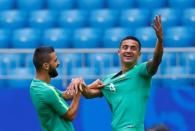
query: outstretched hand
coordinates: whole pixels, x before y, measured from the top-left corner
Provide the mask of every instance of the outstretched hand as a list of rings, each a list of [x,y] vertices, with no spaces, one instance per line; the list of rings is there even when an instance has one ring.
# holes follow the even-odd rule
[[[154,29],[156,33],[156,35],[159,41],[162,41],[163,39],[163,34],[162,25],[161,16],[159,15],[157,15],[154,19],[152,26]]]

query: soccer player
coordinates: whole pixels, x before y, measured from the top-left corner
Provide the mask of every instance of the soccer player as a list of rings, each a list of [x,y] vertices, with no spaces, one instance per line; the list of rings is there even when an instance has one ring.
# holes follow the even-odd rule
[[[81,90],[83,90],[82,94],[87,98],[92,98],[100,96],[105,96],[108,103],[112,112],[112,131],[144,131],[144,119],[146,103],[148,99],[151,84],[151,80],[152,76],[156,73],[159,65],[161,61],[163,54],[163,34],[161,20],[161,16],[156,16],[153,23],[153,27],[156,33],[157,39],[156,45],[154,51],[153,59],[143,63],[137,64],[138,59],[141,54],[141,43],[136,37],[130,36],[125,37],[121,42],[118,52],[121,62],[121,71],[115,74],[111,74],[106,77],[103,81],[105,87],[101,89],[97,88],[100,82],[91,83],[95,86],[86,87]]]
[[[80,92],[75,93],[73,97],[71,94],[67,94],[66,92],[62,92],[60,91],[50,84],[51,78],[55,77],[59,74],[58,73],[56,69],[58,67],[59,63],[57,59],[56,53],[52,47],[40,47],[35,50],[33,57],[33,62],[36,69],[36,78],[33,79],[31,84],[30,87],[30,94],[34,105],[38,114],[41,124],[42,130],[45,131],[74,131],[74,129],[71,122],[74,118],[76,114],[78,108],[80,96]],[[70,99],[73,98],[72,102],[70,106],[66,103],[64,99]],[[74,81],[70,84],[73,86],[80,86],[79,83],[74,83]]]

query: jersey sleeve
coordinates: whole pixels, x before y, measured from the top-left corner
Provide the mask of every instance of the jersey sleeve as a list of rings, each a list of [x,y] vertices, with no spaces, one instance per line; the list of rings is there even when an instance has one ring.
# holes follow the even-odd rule
[[[143,62],[145,63],[141,63],[138,67],[138,72],[141,76],[150,77],[152,76],[148,73],[147,68],[147,62]]]
[[[45,100],[49,106],[51,106],[55,111],[56,112],[61,116],[62,116],[67,112],[69,107],[68,106],[64,100],[61,96],[61,95],[58,90],[53,88],[54,87],[50,87],[45,98]]]

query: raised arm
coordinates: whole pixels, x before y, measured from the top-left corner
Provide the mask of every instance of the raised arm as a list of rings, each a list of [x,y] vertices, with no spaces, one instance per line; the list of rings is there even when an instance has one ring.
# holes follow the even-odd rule
[[[162,59],[163,53],[163,32],[162,27],[161,16],[159,15],[157,16],[156,16],[152,25],[155,31],[157,38],[156,46],[155,46],[153,58],[152,60],[148,61],[147,66],[148,73],[151,75],[153,75],[157,72],[159,64],[160,64]]]

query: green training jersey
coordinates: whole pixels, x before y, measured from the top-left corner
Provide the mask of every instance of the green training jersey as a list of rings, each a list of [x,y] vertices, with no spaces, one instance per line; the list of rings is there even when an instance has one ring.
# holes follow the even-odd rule
[[[67,111],[69,107],[63,98],[61,92],[51,85],[46,83],[46,82],[36,79],[33,79],[30,88],[30,94],[34,105],[38,114],[41,124],[42,130],[45,131],[74,131],[71,121],[65,120],[62,117]]]
[[[112,127],[113,131],[144,131],[144,121],[145,109],[149,94],[150,87],[151,83],[151,75],[148,74],[146,67],[146,63],[141,63],[143,64],[136,65],[130,70],[125,73],[120,72],[117,74],[112,74],[107,76],[103,81],[105,85],[105,87],[101,90],[107,101],[109,105],[112,112]]]

